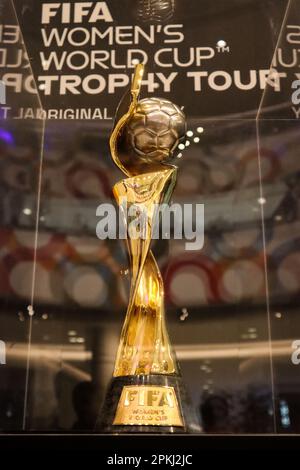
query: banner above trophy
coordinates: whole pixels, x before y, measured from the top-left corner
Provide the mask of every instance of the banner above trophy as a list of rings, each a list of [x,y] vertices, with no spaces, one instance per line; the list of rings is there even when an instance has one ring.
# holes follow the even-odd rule
[[[111,0],[104,2],[58,2],[26,0],[13,0],[18,20],[33,71],[36,85],[47,118],[105,119],[110,120],[117,102],[116,97],[128,87],[135,64],[139,62],[146,64],[146,72],[143,82],[143,89],[148,96],[160,96],[179,102],[183,90],[189,90],[185,97],[186,114],[191,117],[212,117],[244,113],[255,118],[266,88],[271,97],[269,105],[281,105],[290,99],[292,81],[297,79],[293,64],[298,55],[299,27],[285,16],[287,1],[270,2],[266,0],[190,0],[186,3],[182,0]],[[20,92],[37,93],[28,80],[22,81],[22,76],[11,68],[4,71],[0,78]],[[6,37],[13,41],[14,31],[5,24],[2,31],[4,46]],[[291,102],[286,113],[289,118],[296,118]],[[24,108],[22,117],[28,117]],[[9,72],[9,81],[4,75]]]

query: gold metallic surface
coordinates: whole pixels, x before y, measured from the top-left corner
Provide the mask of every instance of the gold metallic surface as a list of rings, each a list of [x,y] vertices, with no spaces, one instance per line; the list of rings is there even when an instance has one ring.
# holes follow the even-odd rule
[[[124,386],[121,395],[113,425],[137,425],[168,426],[183,427],[183,421],[180,413],[175,391],[173,387],[161,386],[141,386]]]
[[[118,155],[118,151],[117,146],[120,135],[123,128],[130,118],[134,113],[137,105],[143,76],[144,72],[144,64],[138,64],[135,69],[134,75],[131,87],[131,102],[128,110],[126,114],[121,117],[114,128],[110,138],[110,147],[112,158],[116,164],[125,175],[131,176],[129,172],[121,162]]]
[[[128,110],[117,122],[110,138],[110,145],[112,157],[117,166],[129,177],[117,183],[113,188],[114,196],[121,210],[124,199],[127,205],[127,211],[133,207],[145,211],[146,215],[146,229],[143,237],[137,236],[137,231],[130,227],[130,221],[124,212],[124,220],[127,225],[127,243],[131,265],[131,286],[129,303],[121,335],[114,371],[114,377],[122,376],[158,374],[173,374],[177,372],[176,364],[173,358],[165,323],[164,296],[164,289],[161,274],[150,248],[152,231],[155,219],[155,206],[169,201],[176,182],[177,168],[173,166],[148,162],[146,167],[147,171],[137,175],[139,155],[133,156],[130,166],[126,167],[119,158],[119,142],[122,138],[122,132],[136,111],[144,67],[140,63],[136,68],[131,88],[131,100]],[[175,107],[174,117],[177,111],[176,105],[171,105]]]
[[[127,243],[131,261],[131,287],[130,298],[124,325],[122,330],[114,372],[114,376],[121,376],[147,374],[153,373],[168,374],[176,372],[165,324],[164,299],[163,283],[159,269],[151,252],[150,247],[155,205],[166,201],[166,196],[170,194],[175,182],[176,169],[172,168],[156,172],[137,176],[121,181],[114,186],[114,195],[119,205],[125,197],[129,210],[132,204],[142,204],[146,211],[147,216],[146,233],[144,238],[136,237],[134,233],[128,233]]]

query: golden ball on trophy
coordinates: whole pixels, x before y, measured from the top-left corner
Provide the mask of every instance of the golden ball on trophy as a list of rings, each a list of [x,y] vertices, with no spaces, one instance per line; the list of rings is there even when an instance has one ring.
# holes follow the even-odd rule
[[[175,104],[167,100],[153,97],[154,98],[146,98],[138,102],[135,112],[128,122],[124,130],[127,149],[132,152],[141,159],[144,163],[165,162],[171,159],[175,150],[180,142],[184,137],[186,132],[186,119],[181,109]]]

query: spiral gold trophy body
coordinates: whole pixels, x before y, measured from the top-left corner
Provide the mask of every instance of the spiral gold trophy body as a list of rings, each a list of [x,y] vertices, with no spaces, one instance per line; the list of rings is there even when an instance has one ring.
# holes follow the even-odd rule
[[[185,135],[186,127],[185,116],[177,106],[166,100],[155,98],[138,100],[144,68],[140,63],[136,68],[125,113],[124,105],[120,104],[116,119],[116,123],[110,139],[111,154],[114,161],[127,177],[115,185],[113,190],[116,201],[121,209],[125,200],[128,215],[124,214],[127,233],[127,243],[131,267],[131,285],[129,302],[118,349],[112,381],[108,389],[101,416],[101,429],[106,432],[185,432],[188,428],[188,405],[178,368],[170,344],[165,321],[163,280],[155,259],[150,249],[152,231],[155,222],[156,208],[169,202],[176,182],[177,167],[165,163],[170,159],[180,140]],[[131,217],[142,211],[144,216],[143,236],[141,232],[141,227],[131,226]]]

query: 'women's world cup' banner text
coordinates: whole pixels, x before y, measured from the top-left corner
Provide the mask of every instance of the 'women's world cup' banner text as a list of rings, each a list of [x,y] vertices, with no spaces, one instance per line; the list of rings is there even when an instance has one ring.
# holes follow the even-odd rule
[[[27,0],[14,0],[17,16],[34,75],[36,87],[28,82],[21,83],[22,75],[15,76],[13,67],[1,77],[10,86],[29,93],[39,93],[43,107],[48,113],[48,118],[63,118],[74,117],[111,119],[117,96],[128,88],[131,72],[138,61],[146,64],[146,73],[143,82],[143,88],[148,95],[158,95],[178,101],[185,90],[185,106],[190,116],[217,116],[248,112],[255,116],[263,93],[267,85],[273,95],[282,96],[290,87],[289,78],[292,72],[293,61],[298,61],[300,28],[296,21],[283,26],[283,20],[287,5],[287,0],[191,0],[187,2],[180,0],[152,1],[150,10],[144,0],[112,0],[96,2],[59,2]],[[11,43],[19,34],[16,25],[14,30],[8,25],[4,25],[0,32],[3,44],[8,38]],[[282,39],[281,47],[277,47],[280,31]]]

